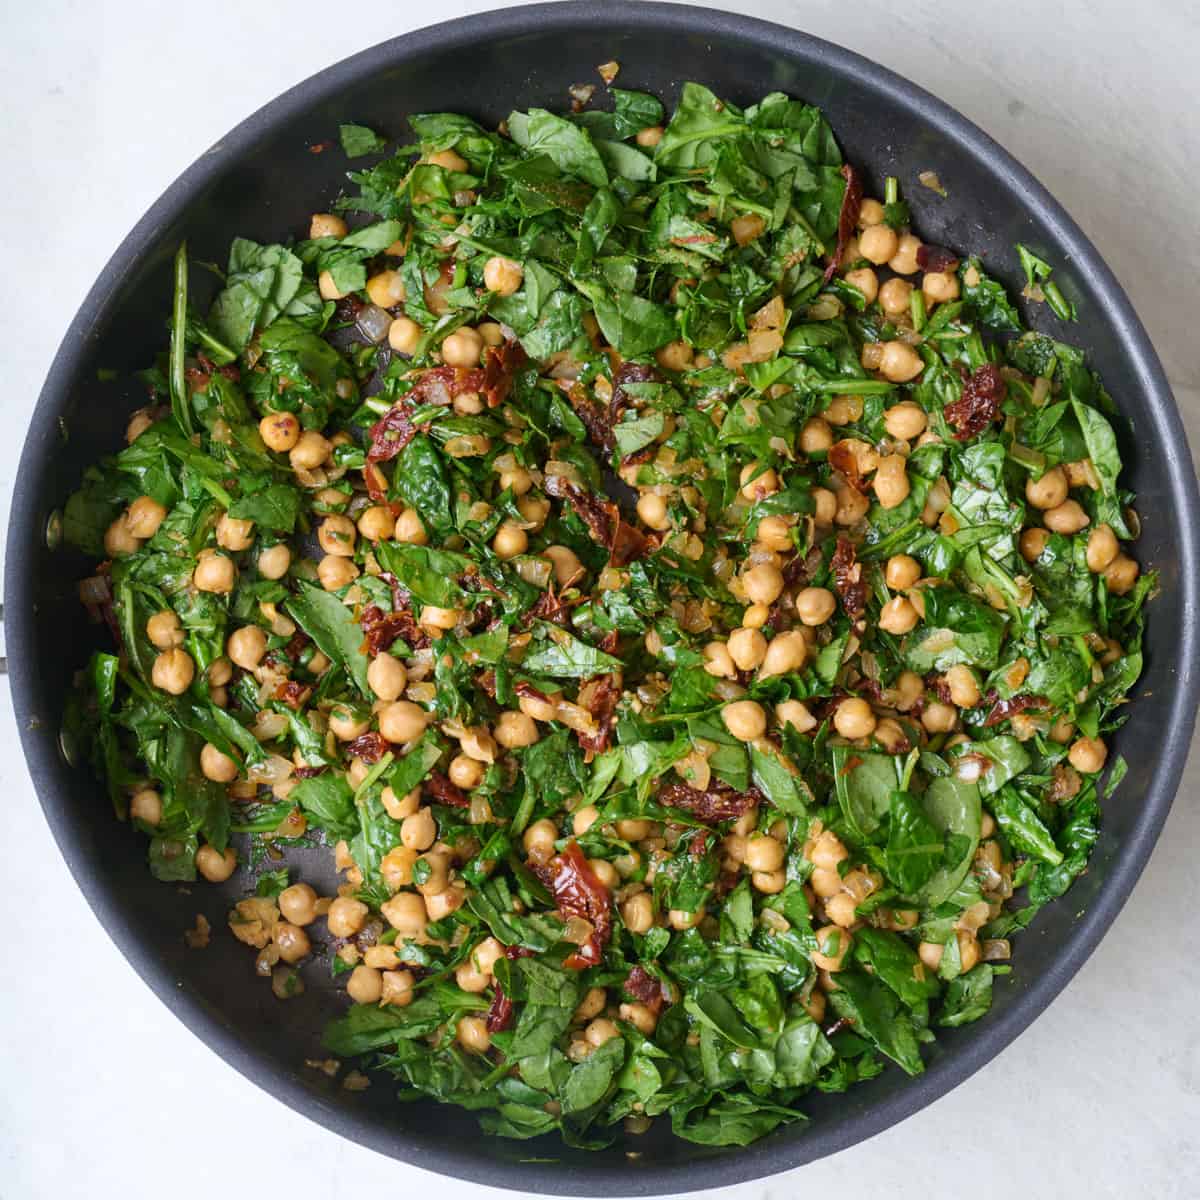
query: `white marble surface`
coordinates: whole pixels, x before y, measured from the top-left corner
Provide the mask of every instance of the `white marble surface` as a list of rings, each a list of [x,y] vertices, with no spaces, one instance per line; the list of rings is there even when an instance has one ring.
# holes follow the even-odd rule
[[[0,794],[5,797],[6,888],[0,894],[0,928],[14,934],[0,998],[0,1195],[5,1200],[76,1196],[205,1200],[212,1195],[391,1195],[433,1186],[448,1200],[485,1191],[434,1178],[337,1139],[267,1098],[209,1051],[152,997],[110,943],[70,878],[50,838],[17,748],[7,693],[0,687]],[[0,492],[4,520],[24,422],[66,323],[119,240],[173,177],[237,121],[290,85],[346,55],[422,22],[492,7],[458,1],[353,6],[295,0],[285,5],[208,0],[203,6],[46,0],[37,5],[6,5],[0,52],[0,159],[8,168],[0,197],[6,288]],[[719,1193],[727,1200],[791,1196],[804,1191],[926,1199],[954,1195],[1108,1198],[1136,1189],[1159,1200],[1200,1196],[1200,969],[1186,922],[1200,909],[1194,846],[1200,845],[1200,761],[1194,753],[1179,800],[1145,877],[1102,947],[1047,1013],[991,1066],[931,1108],[871,1142],[797,1173]],[[1193,442],[1200,449],[1200,375],[1194,339],[1200,242],[1195,233],[1200,130],[1194,110],[1200,19],[1186,0],[1004,1],[953,5],[943,1],[725,0],[723,6],[808,29],[885,63],[956,105],[1023,160],[1062,200],[1102,249],[1134,299],[1171,375]]]

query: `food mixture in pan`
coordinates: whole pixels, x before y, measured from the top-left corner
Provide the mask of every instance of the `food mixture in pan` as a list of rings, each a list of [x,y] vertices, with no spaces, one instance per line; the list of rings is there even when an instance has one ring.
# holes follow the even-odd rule
[[[375,164],[349,174],[353,187],[284,245],[235,239],[219,281],[180,249],[169,340],[119,453],[90,470],[65,511],[66,536],[99,561],[80,598],[112,636],[83,672],[70,722],[164,885],[204,880],[242,885],[227,930],[246,945],[246,984],[303,1004],[304,981],[332,971],[347,1001],[320,1050],[347,1080],[472,1108],[487,1132],[520,1139],[556,1130],[569,1144],[592,1148],[663,1122],[694,1143],[745,1144],[802,1115],[809,1091],[837,1092],[890,1068],[916,1074],[937,1031],[981,1018],[1010,969],[1014,936],[1085,869],[1106,797],[1125,771],[1107,744],[1141,668],[1142,605],[1156,584],[1131,554],[1138,523],[1121,484],[1113,402],[1078,348],[1026,328],[1021,314],[969,247],[929,245],[913,229],[895,178],[870,189],[817,109],[775,92],[744,110],[688,83],[670,120],[655,97],[614,87],[573,89],[573,112],[514,111],[496,131],[454,113],[412,116],[413,143],[390,153],[371,129],[343,126],[343,151]],[[1042,259],[1022,246],[1028,315],[1064,332],[1074,312]],[[341,875],[332,895],[285,864],[293,845],[327,845]]]

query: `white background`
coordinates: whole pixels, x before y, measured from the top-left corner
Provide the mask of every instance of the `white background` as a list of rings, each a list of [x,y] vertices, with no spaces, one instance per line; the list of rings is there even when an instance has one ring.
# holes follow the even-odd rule
[[[51,841],[18,750],[6,691],[0,686],[0,772],[7,885],[0,893],[0,928],[10,937],[0,998],[0,1197],[207,1200],[217,1191],[234,1196],[400,1195],[434,1186],[443,1198],[502,1194],[435,1178],[339,1140],[265,1096],[194,1038],[142,985],[93,918]],[[0,203],[5,288],[0,456],[0,514],[5,518],[25,420],[66,323],[121,238],[174,177],[237,122],[290,85],[351,53],[425,22],[485,9],[488,3],[338,3],[207,0],[202,5],[4,0],[0,7],[0,160],[7,168]],[[1196,111],[1200,21],[1190,0],[980,1],[725,0],[724,6],[824,35],[892,67],[961,109],[1030,167],[1083,225],[1127,287],[1167,367],[1195,447],[1200,447],[1200,369],[1195,328],[1200,270],[1200,126]],[[1194,753],[1173,814],[1142,882],[1099,951],[1044,1016],[994,1063],[946,1098],[871,1142],[787,1176],[720,1192],[725,1200],[839,1191],[843,1196],[1097,1198],[1137,1192],[1161,1200],[1200,1196],[1200,971],[1195,950],[1200,820],[1193,802],[1200,770]]]

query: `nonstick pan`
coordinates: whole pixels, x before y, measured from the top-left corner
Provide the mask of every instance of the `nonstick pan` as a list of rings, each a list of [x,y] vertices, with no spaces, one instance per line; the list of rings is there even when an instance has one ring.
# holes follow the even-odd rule
[[[852,53],[796,31],[729,14],[670,4],[546,4],[473,16],[395,39],[340,63],[291,90],[236,128],[173,184],[120,246],[67,331],[30,421],[13,500],[5,580],[11,686],[33,785],[66,860],[101,921],[136,970],[194,1032],[266,1092],[353,1140],[433,1171],[530,1193],[652,1195],[739,1182],[785,1170],[857,1143],[939,1098],[1001,1051],[1051,1002],[1095,948],[1137,881],[1164,821],[1187,753],[1197,700],[1198,495],[1185,438],[1163,371],[1129,301],[1094,247],[1043,187],[975,126],[921,89]],[[622,84],[674,99],[681,81],[695,78],[738,103],[778,89],[823,107],[849,159],[866,169],[869,194],[880,194],[885,175],[899,176],[918,229],[930,241],[979,254],[1006,284],[1020,286],[1014,242],[1023,242],[1051,261],[1080,316],[1069,338],[1090,350],[1123,414],[1122,448],[1144,523],[1137,557],[1160,572],[1163,591],[1150,610],[1140,695],[1115,743],[1130,765],[1117,803],[1109,804],[1091,866],[1064,900],[1045,909],[1018,943],[1014,973],[998,986],[993,1010],[977,1025],[945,1031],[928,1053],[926,1074],[911,1080],[894,1069],[844,1095],[811,1097],[809,1123],[788,1126],[747,1149],[718,1150],[675,1141],[665,1129],[595,1154],[568,1149],[556,1140],[522,1143],[484,1138],[470,1114],[429,1104],[397,1104],[382,1080],[365,1092],[348,1092],[303,1062],[319,1055],[320,1028],[340,1004],[322,961],[307,968],[305,996],[282,1005],[254,975],[244,948],[224,934],[225,914],[246,881],[181,888],[155,883],[145,869],[143,840],[115,821],[103,790],[60,738],[60,719],[74,672],[99,640],[76,601],[76,584],[89,565],[59,544],[57,514],[88,463],[120,446],[127,414],[144,401],[129,374],[149,364],[164,342],[172,253],[186,236],[195,260],[221,262],[235,233],[270,242],[303,234],[309,213],[328,207],[342,186],[346,160],[336,148],[338,122],[358,121],[403,139],[408,112],[455,109],[494,124],[514,106],[565,107],[569,84],[596,81],[596,65],[616,59]],[[215,935],[206,951],[189,950],[182,936],[199,911],[210,919]],[[945,197],[917,183],[922,171],[937,172]],[[306,877],[329,855],[314,849]],[[1065,328],[1047,314],[1046,330],[1062,337]],[[91,1013],[92,1029],[102,1036],[104,1013]]]

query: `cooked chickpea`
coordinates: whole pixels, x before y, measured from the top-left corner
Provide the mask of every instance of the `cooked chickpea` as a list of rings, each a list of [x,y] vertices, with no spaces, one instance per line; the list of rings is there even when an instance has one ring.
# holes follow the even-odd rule
[[[584,1031],[584,1038],[592,1046],[597,1048],[613,1038],[620,1036],[618,1028],[610,1019],[599,1017],[590,1022]]]
[[[327,237],[340,238],[345,237],[348,231],[347,225],[344,219],[338,215],[326,213],[313,213],[310,222],[309,237],[314,240]]]
[[[389,653],[384,652],[374,657],[368,667],[367,674],[368,684],[378,699],[389,702],[397,700],[403,693],[407,684],[407,671],[403,663]]]
[[[652,492],[642,493],[638,500],[636,508],[639,519],[650,528],[657,531],[661,531],[669,528],[670,523],[666,501],[662,496]]]
[[[167,508],[149,496],[141,496],[131,503],[125,514],[125,520],[128,530],[134,537],[144,540],[153,537],[167,515]]]
[[[893,340],[883,344],[878,368],[881,374],[888,380],[901,383],[910,381],[920,374],[924,366],[923,360],[915,350],[904,342]]]
[[[660,347],[655,353],[656,360],[661,367],[672,372],[682,372],[688,370],[692,364],[694,353],[692,346],[685,341],[677,340]]]
[[[917,610],[911,601],[903,596],[896,596],[883,605],[878,621],[879,628],[893,635],[901,636],[911,631],[917,625],[919,618]]]
[[[836,598],[832,592],[823,587],[808,587],[801,590],[795,597],[794,605],[797,615],[804,624],[811,627],[822,625],[832,617],[836,610]]]
[[[789,725],[800,733],[806,733],[816,728],[818,723],[808,708],[802,701],[794,700],[786,700],[778,704],[775,710],[776,718],[780,726]]]
[[[448,609],[430,605],[424,605],[421,610],[419,620],[420,624],[429,628],[440,630],[449,630],[455,628],[458,622],[458,612],[453,609]]]
[[[528,547],[528,537],[524,529],[513,521],[505,521],[499,527],[493,540],[493,548],[498,557],[502,560],[507,560],[525,553]]]
[[[185,639],[178,616],[173,610],[165,609],[152,615],[146,623],[146,636],[157,649],[166,650],[182,645]]]
[[[426,860],[438,864],[428,881],[418,886],[418,890],[424,895],[426,910],[429,921],[441,920],[458,910],[466,901],[466,886],[460,879],[448,884],[448,867],[445,856],[434,854],[424,856]]]
[[[662,126],[657,125],[643,128],[636,133],[635,140],[638,146],[647,149],[652,149],[658,145],[662,138],[664,131]]]
[[[847,272],[844,277],[846,282],[858,290],[863,296],[868,305],[876,300],[879,289],[878,277],[872,268],[859,268]]]
[[[921,677],[912,671],[904,671],[896,678],[891,690],[893,694],[891,706],[902,712],[908,712],[924,694],[924,683]]]
[[[860,698],[852,697],[841,702],[834,715],[833,722],[836,731],[842,736],[851,740],[868,737],[874,730],[877,723],[876,718],[869,704]]]
[[[815,417],[808,420],[801,428],[799,440],[799,444],[801,451],[807,454],[823,453],[828,451],[833,444],[834,438],[832,429],[827,421],[819,417]]]
[[[850,932],[835,925],[829,925],[818,930],[816,934],[817,949],[811,953],[811,960],[818,969],[833,972],[840,971],[851,948],[853,940]]]
[[[1136,561],[1123,554],[1119,554],[1108,564],[1103,573],[1109,591],[1116,595],[1125,595],[1132,589],[1139,575],[1139,567]]]
[[[272,932],[272,939],[283,962],[290,964],[298,962],[311,952],[311,945],[309,937],[301,927],[287,921],[282,921],[276,924]]]
[[[839,507],[838,495],[828,489],[819,487],[812,489],[811,495],[815,506],[813,517],[815,525],[819,527],[827,527],[833,524],[838,513]]]
[[[927,304],[931,305],[952,301],[958,298],[960,294],[960,288],[957,275],[951,272],[925,272],[921,284],[923,294]]]
[[[163,805],[160,793],[152,788],[142,788],[131,797],[129,808],[130,817],[141,821],[149,826],[157,826],[162,819]]]
[[[414,320],[406,316],[399,316],[393,320],[388,330],[388,343],[391,350],[398,354],[409,356],[413,355],[416,351],[423,334],[422,327]]]
[[[917,954],[923,965],[934,972],[939,969],[944,952],[944,945],[932,942],[922,941],[918,946]]]
[[[427,533],[419,515],[413,508],[405,508],[396,521],[394,535],[396,541],[409,544],[423,545],[427,543]]]
[[[1086,559],[1089,570],[1095,573],[1103,572],[1119,554],[1119,543],[1110,526],[1106,524],[1100,524],[1093,528],[1089,536],[1086,549]]]
[[[297,883],[286,888],[280,895],[278,901],[280,911],[285,920],[296,926],[306,926],[316,919],[317,892],[307,883]]]
[[[828,898],[825,902],[825,909],[827,917],[836,925],[845,929],[851,928],[857,922],[856,901],[852,896],[843,891]]]
[[[621,876],[613,864],[603,859],[590,859],[589,865],[594,875],[599,883],[610,890],[616,890],[621,884]]]
[[[770,610],[769,606],[758,604],[747,606],[743,614],[742,623],[745,628],[760,629],[765,626],[770,616]]]
[[[448,366],[468,368],[478,366],[483,349],[483,338],[472,328],[464,326],[449,334],[441,344],[442,361]]]
[[[455,980],[459,988],[470,993],[481,993],[487,989],[491,982],[489,975],[477,969],[469,959],[457,967],[455,971]]]
[[[884,415],[885,428],[891,437],[907,441],[915,440],[927,427],[927,417],[923,407],[911,401],[903,401],[888,408]]]
[[[878,299],[880,306],[886,315],[893,318],[908,313],[910,306],[910,300],[913,286],[905,280],[900,278],[893,278],[888,280],[880,287]]]
[[[464,731],[460,740],[460,746],[462,753],[479,762],[489,764],[495,761],[498,753],[498,745],[486,726],[474,726],[468,728]]]
[[[323,435],[315,431],[310,430],[302,433],[289,453],[289,460],[293,468],[299,470],[314,470],[324,464],[328,459],[332,450],[332,445]]]
[[[731,679],[735,677],[737,669],[727,644],[719,641],[709,642],[703,649],[704,668],[707,673],[717,678]]]
[[[1043,522],[1047,528],[1053,532],[1072,536],[1087,526],[1090,522],[1089,516],[1077,501],[1069,499],[1061,504],[1043,513]]]
[[[381,802],[386,812],[393,820],[400,821],[416,812],[420,806],[421,790],[419,786],[413,788],[402,797],[397,797],[395,791],[389,786],[385,786],[381,794]]]
[[[418,937],[422,935],[428,922],[426,904],[420,895],[410,892],[399,892],[381,906],[380,912],[401,937]]]
[[[1029,562],[1035,562],[1044,551],[1050,536],[1048,531],[1039,527],[1031,527],[1022,531],[1019,540],[1019,547],[1022,557]]]
[[[739,740],[749,742],[761,737],[766,730],[766,714],[761,705],[751,700],[741,700],[725,705],[721,712],[723,722],[730,733]]]
[[[763,562],[750,567],[742,576],[742,583],[747,597],[751,603],[769,605],[773,604],[783,591],[784,581],[781,570],[771,562]]]
[[[406,298],[406,288],[401,274],[398,270],[388,269],[371,276],[367,281],[366,290],[372,303],[383,309],[391,309],[403,303]]]
[[[478,787],[484,777],[484,765],[472,758],[461,754],[454,757],[451,761],[448,768],[448,775],[452,783],[457,787],[468,790]]]
[[[210,743],[206,743],[203,747],[200,754],[200,762],[202,773],[207,779],[217,782],[227,783],[236,779],[239,773],[239,768],[237,762],[225,754],[217,747]]]
[[[773,872],[781,868],[785,859],[785,847],[780,841],[769,835],[752,836],[746,843],[745,860],[747,868],[753,872]]]
[[[1027,479],[1025,489],[1026,498],[1034,507],[1044,510],[1051,510],[1062,504],[1067,499],[1069,488],[1067,477],[1061,467],[1053,467],[1036,480],[1031,477]]]
[[[218,553],[214,549],[201,550],[193,576],[193,583],[197,590],[217,594],[227,594],[233,590],[236,579],[236,567],[232,560]]]
[[[380,999],[381,1004],[399,1007],[406,1007],[413,1001],[415,994],[415,977],[412,972],[406,969],[384,971],[382,978],[382,991]]]
[[[358,515],[357,530],[363,537],[372,542],[390,540],[395,530],[396,519],[388,505],[375,505],[365,509]]]
[[[887,562],[885,570],[885,581],[888,587],[894,590],[902,591],[914,586],[921,577],[922,570],[918,561],[909,555],[900,554],[891,556]]]
[[[836,493],[836,507],[834,519],[837,524],[843,527],[850,527],[859,523],[866,515],[870,507],[870,503],[866,496],[853,487],[845,487]]]
[[[945,733],[953,730],[957,722],[957,710],[953,705],[935,700],[926,704],[921,714],[920,720],[926,731],[932,734]]]
[[[325,554],[343,557],[351,557],[354,553],[357,532],[354,522],[348,517],[338,514],[331,514],[326,516],[318,529],[318,541]]]
[[[180,695],[187,691],[193,680],[195,672],[195,663],[189,654],[179,646],[164,651],[157,656],[152,666],[151,679],[154,686],[173,695]]]
[[[104,548],[107,555],[114,558],[121,557],[134,553],[140,548],[141,542],[128,527],[127,514],[123,513],[109,525],[104,536]]]
[[[337,591],[349,585],[359,574],[359,569],[351,559],[338,555],[327,555],[319,562],[317,570],[318,578],[325,591]]]
[[[257,560],[257,568],[259,573],[263,578],[274,580],[281,578],[287,573],[291,563],[291,550],[284,542],[262,550],[259,554]]]
[[[625,901],[621,908],[622,918],[627,928],[632,932],[640,935],[648,932],[654,926],[654,910],[652,892],[641,892]]]
[[[873,264],[880,265],[887,263],[897,252],[899,241],[897,234],[888,225],[882,223],[869,226],[859,234],[859,250],[861,255]]]
[[[738,669],[744,671],[752,671],[762,664],[766,654],[767,646],[766,639],[758,629],[738,628],[731,633],[727,644],[729,656]]]
[[[366,904],[353,898],[340,896],[333,900],[326,915],[329,932],[334,938],[348,938],[359,932],[363,927],[369,914],[369,909]]]
[[[218,546],[232,552],[239,552],[247,549],[253,544],[255,525],[253,521],[231,517],[224,513],[217,523],[215,532]]]
[[[980,702],[981,692],[974,674],[969,667],[963,664],[951,666],[945,676],[952,703],[959,708],[972,708]]]
[[[356,1004],[378,1004],[382,993],[382,974],[378,969],[360,964],[354,968],[347,981],[347,993]]]
[[[758,461],[753,461],[742,468],[739,478],[739,483],[743,497],[752,501],[764,499],[779,491],[780,486],[777,474],[773,468],[762,469]]]
[[[296,445],[301,435],[301,426],[296,416],[288,412],[270,412],[261,418],[258,427],[263,441],[270,450],[277,452],[288,452]]]
[[[683,931],[694,928],[702,922],[707,913],[703,906],[693,912],[671,909],[668,914],[668,923],[674,930]]]
[[[522,711],[508,711],[501,714],[495,725],[494,734],[495,741],[501,746],[507,749],[515,749],[527,747],[537,742],[540,737],[535,720]]]
[[[657,1025],[657,1016],[649,1006],[640,1002],[622,1003],[619,1007],[618,1014],[621,1020],[633,1025],[645,1036],[650,1037],[654,1032]]]
[[[522,843],[528,857],[538,864],[548,862],[555,852],[555,844],[558,837],[558,830],[554,823],[548,819],[543,818],[535,822],[524,831]]]
[[[899,275],[910,275],[916,273],[919,267],[917,256],[922,244],[919,238],[911,234],[905,234],[899,238],[895,251],[888,261],[888,266]]]
[[[393,847],[380,861],[380,875],[390,891],[395,892],[401,888],[413,884],[413,869],[418,857],[417,851],[402,845]]]
[[[793,550],[793,543],[791,535],[791,526],[786,517],[779,515],[771,515],[760,519],[756,534],[757,541],[767,549],[778,552],[786,552]]]
[[[491,292],[503,297],[510,296],[517,292],[522,284],[524,271],[522,265],[512,260],[499,256],[493,256],[486,261],[483,273],[485,287]]]
[[[195,866],[203,878],[209,882],[220,883],[230,879],[237,866],[237,854],[231,846],[221,853],[209,844],[199,847],[195,855]]]
[[[837,873],[838,865],[849,857],[849,852],[836,834],[829,830],[823,830],[805,849],[806,857],[818,868]]]
[[[361,736],[370,728],[370,714],[363,714],[346,705],[339,704],[331,709],[328,715],[328,726],[338,740],[351,741]]]
[[[802,633],[796,629],[778,635],[769,642],[763,662],[759,670],[759,678],[765,678],[788,673],[802,668],[808,653],[808,645]]]
[[[1100,771],[1105,764],[1107,756],[1107,747],[1102,738],[1081,737],[1072,744],[1068,753],[1068,758],[1072,766],[1078,771],[1084,774],[1092,774]]]
[[[575,811],[572,818],[572,828],[577,837],[586,833],[599,818],[599,811],[595,805],[589,805]]]
[[[381,708],[378,714],[380,732],[385,739],[395,744],[404,744],[414,741],[424,733],[430,719],[429,714],[415,703],[408,701],[394,701]]]

